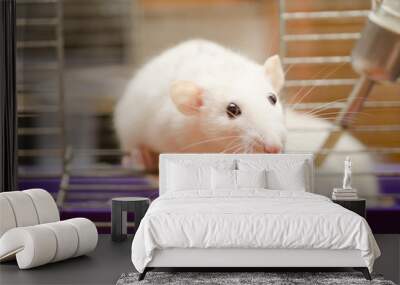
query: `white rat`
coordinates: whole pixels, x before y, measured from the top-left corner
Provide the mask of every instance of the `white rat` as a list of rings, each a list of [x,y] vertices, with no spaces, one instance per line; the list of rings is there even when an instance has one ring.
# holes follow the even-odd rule
[[[328,134],[286,132],[291,128],[314,128],[331,126],[330,122],[283,108],[278,95],[284,84],[284,73],[278,55],[269,57],[262,66],[217,44],[204,40],[192,40],[180,44],[160,54],[139,70],[129,83],[125,93],[116,106],[114,117],[115,126],[123,151],[134,157],[135,151],[139,150],[145,168],[151,170],[157,167],[158,154],[166,152],[174,153],[185,152],[191,153],[218,152],[234,153],[249,152],[278,153],[284,151],[316,151]],[[340,180],[336,177],[318,177],[316,183],[316,188],[319,193],[329,194],[333,187],[339,186]],[[359,187],[360,194],[373,194],[376,190],[376,179],[367,177],[354,182],[355,187]],[[342,172],[343,157],[330,155],[319,170]],[[356,139],[349,135],[344,135],[339,142],[336,149],[359,150],[364,148]],[[362,171],[370,170],[372,165],[369,156],[352,157],[355,169]]]

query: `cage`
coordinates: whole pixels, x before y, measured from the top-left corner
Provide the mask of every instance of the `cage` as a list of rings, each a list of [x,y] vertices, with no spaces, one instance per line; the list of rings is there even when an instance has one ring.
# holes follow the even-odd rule
[[[154,55],[188,38],[204,38],[218,42],[240,52],[261,63],[269,54],[280,53],[285,68],[287,81],[281,95],[288,108],[301,112],[306,112],[333,123],[323,128],[293,127],[288,129],[295,138],[313,135],[327,138],[317,149],[287,149],[291,152],[314,152],[320,165],[326,160],[332,159],[338,166],[327,171],[322,166],[316,175],[327,178],[326,191],[331,191],[333,183],[340,186],[344,157],[349,155],[353,157],[366,156],[374,162],[372,167],[354,164],[354,180],[374,179],[379,188],[367,194],[370,216],[382,209],[398,209],[399,201],[400,147],[400,89],[397,83],[379,83],[374,85],[361,110],[355,113],[350,110],[351,96],[359,81],[359,76],[353,69],[351,63],[351,51],[360,34],[372,4],[367,0],[347,1],[297,1],[291,0],[269,1],[233,0],[188,1],[170,0],[166,1],[150,0],[146,1],[120,0],[111,2],[103,0],[17,0],[18,128],[19,188],[42,187],[49,190],[57,200],[64,217],[83,216],[91,217],[103,231],[109,231],[110,201],[112,197],[128,195],[155,198],[159,194],[154,174],[121,166],[121,159],[124,154],[120,149],[115,134],[112,120],[114,105],[136,70]],[[360,148],[335,148],[334,141],[345,132],[362,143]],[[339,120],[346,114],[352,114],[345,131]]]

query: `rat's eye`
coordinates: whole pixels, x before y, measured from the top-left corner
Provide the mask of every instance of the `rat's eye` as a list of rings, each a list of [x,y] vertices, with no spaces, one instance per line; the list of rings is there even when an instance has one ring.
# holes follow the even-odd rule
[[[273,105],[275,105],[277,101],[277,98],[275,94],[270,92],[269,94],[268,92],[268,98],[269,102]]]
[[[226,109],[226,112],[229,118],[232,119],[233,119],[241,115],[241,110],[239,106],[234,103],[229,103],[229,104]]]

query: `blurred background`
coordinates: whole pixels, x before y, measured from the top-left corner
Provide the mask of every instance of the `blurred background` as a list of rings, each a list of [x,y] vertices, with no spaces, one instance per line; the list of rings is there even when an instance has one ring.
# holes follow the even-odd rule
[[[126,84],[140,66],[159,52],[187,39],[202,38],[212,40],[240,52],[262,64],[269,55],[277,53],[281,55],[286,72],[287,82],[281,95],[288,104],[302,113],[324,104],[330,104],[319,116],[334,122],[338,113],[346,107],[346,101],[359,77],[351,66],[351,52],[365,24],[372,3],[368,0],[303,0],[123,0],[17,0],[17,65],[19,169],[19,189],[42,187],[53,194],[62,210],[63,217],[86,216],[94,220],[102,231],[109,231],[110,199],[117,196],[145,196],[153,199],[158,196],[157,186],[148,174],[121,167],[121,152],[113,130],[112,114],[115,103],[122,94]],[[381,82],[374,85],[362,111],[352,119],[349,132],[366,145],[362,155],[369,154],[375,162],[372,172],[358,172],[354,164],[353,176],[373,176],[378,178],[379,192],[368,197],[368,217],[374,232],[390,231],[400,212],[400,88],[399,83]],[[327,149],[325,155],[361,155],[352,152],[331,152]],[[336,177],[341,186],[342,173],[317,173]]]

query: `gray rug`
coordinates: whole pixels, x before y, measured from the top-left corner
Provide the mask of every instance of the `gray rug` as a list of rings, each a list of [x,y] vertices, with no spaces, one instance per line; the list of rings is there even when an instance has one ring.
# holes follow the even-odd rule
[[[355,284],[382,285],[396,285],[391,281],[385,280],[380,276],[373,275],[373,281],[366,280],[361,273],[357,272],[268,272],[148,272],[144,280],[138,282],[138,273],[132,273],[122,274],[116,285],[126,285],[141,284],[139,285],[152,284],[162,285],[165,284],[179,285],[194,284],[232,285],[253,284],[282,285],[312,284],[337,285]]]

